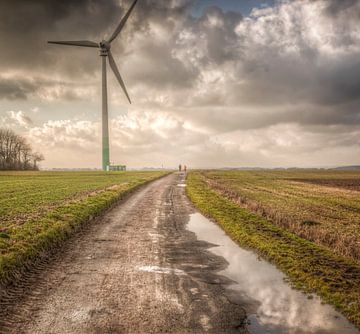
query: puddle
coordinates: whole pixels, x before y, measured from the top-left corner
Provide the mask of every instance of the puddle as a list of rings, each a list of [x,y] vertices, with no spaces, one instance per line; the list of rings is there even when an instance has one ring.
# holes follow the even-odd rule
[[[165,274],[185,275],[187,274],[183,271],[178,269],[170,268],[155,266],[142,266],[137,268],[139,271],[156,273]]]
[[[238,283],[227,286],[229,295],[245,307],[248,317],[248,330],[253,334],[303,334],[307,333],[326,334],[359,334],[359,331],[331,306],[322,304],[319,297],[313,295],[311,300],[304,293],[293,289],[284,280],[286,276],[274,266],[264,260],[259,259],[258,255],[250,251],[242,249],[226,235],[220,227],[210,221],[200,214],[196,213],[190,216],[188,229],[196,234],[199,240],[203,240],[219,246],[210,248],[211,252],[225,258],[229,264],[227,268],[219,273]]]
[[[200,319],[199,321],[201,325],[205,331],[208,331],[212,329],[212,327],[210,323],[210,319],[207,315],[203,314],[200,315]]]
[[[75,322],[78,321],[85,321],[90,319],[90,315],[89,313],[90,309],[83,309],[79,310],[74,310],[70,312],[69,313],[66,318],[70,319],[70,320]]]

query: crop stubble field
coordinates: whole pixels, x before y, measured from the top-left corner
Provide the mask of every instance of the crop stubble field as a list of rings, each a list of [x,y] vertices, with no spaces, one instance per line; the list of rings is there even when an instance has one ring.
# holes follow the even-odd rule
[[[202,213],[219,223],[228,234],[241,245],[253,249],[274,263],[287,274],[295,286],[306,291],[317,293],[340,310],[354,323],[360,328],[360,172],[340,171],[197,171],[189,174],[187,180],[187,194]]]
[[[137,187],[166,174],[166,172],[115,172],[111,173],[95,172],[0,172],[0,283],[5,284],[13,279],[27,265],[39,255],[65,239],[75,230],[84,223],[100,214],[118,200]]]
[[[278,225],[287,229],[304,238],[329,247],[338,254],[350,257],[360,262],[360,172],[247,172],[234,172],[210,172],[205,174],[209,185],[225,196],[232,199],[240,205],[260,214]]]

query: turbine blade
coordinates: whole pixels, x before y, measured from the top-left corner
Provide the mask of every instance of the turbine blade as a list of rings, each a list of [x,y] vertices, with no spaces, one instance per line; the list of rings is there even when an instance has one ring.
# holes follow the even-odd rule
[[[130,15],[138,0],[135,0],[126,14],[122,19],[112,35],[109,39],[108,42],[110,43],[116,38],[123,28],[127,21]]]
[[[127,91],[124,83],[118,69],[111,52],[109,50],[108,54],[110,66],[114,73],[117,79],[125,94],[130,104],[131,104],[131,101]]]
[[[53,44],[67,45],[74,46],[91,47],[99,47],[98,43],[97,43],[90,41],[83,40],[81,41],[48,41],[48,43]]]

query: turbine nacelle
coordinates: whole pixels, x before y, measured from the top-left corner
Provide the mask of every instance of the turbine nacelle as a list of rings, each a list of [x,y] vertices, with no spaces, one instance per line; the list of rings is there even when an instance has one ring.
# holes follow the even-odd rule
[[[104,49],[105,50],[109,51],[111,47],[111,45],[108,41],[104,40],[100,42],[99,45],[102,50]]]

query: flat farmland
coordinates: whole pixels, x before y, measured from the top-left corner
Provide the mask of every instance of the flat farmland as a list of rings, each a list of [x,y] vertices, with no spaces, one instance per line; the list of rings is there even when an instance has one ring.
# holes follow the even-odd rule
[[[227,172],[208,172],[202,174],[208,184],[218,192],[242,206],[261,215],[277,225],[283,227],[301,237],[328,247],[338,254],[348,257],[360,262],[360,172],[316,171],[276,171],[272,172],[264,171],[259,172],[245,171],[229,171]]]
[[[314,292],[321,296],[323,300],[333,305],[359,327],[360,324],[360,172],[345,171],[195,171],[188,174],[187,181],[187,194],[197,208],[205,215],[218,223],[231,238],[243,247],[249,248],[273,263],[286,274],[295,287],[308,292]]]
[[[97,216],[118,200],[134,189],[143,184],[166,174],[166,172],[153,172],[115,172],[111,173],[95,172],[0,172],[0,282],[10,281],[15,271],[19,271],[39,254],[49,249],[54,245],[62,241],[82,224]]]

